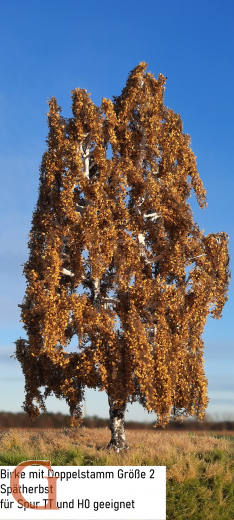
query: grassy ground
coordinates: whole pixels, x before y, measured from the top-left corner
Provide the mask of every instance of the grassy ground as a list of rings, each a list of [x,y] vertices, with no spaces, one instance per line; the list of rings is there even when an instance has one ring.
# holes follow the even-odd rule
[[[52,466],[115,466],[166,465],[167,471],[167,519],[222,520],[234,520],[234,436],[224,436],[204,433],[199,435],[188,432],[179,433],[174,432],[126,430],[126,439],[130,448],[119,453],[108,451],[106,447],[110,439],[110,430],[106,428],[93,429],[82,427],[78,429],[46,430],[34,431],[14,429],[0,432],[0,465],[4,466],[8,465],[15,466],[26,460],[50,460]]]

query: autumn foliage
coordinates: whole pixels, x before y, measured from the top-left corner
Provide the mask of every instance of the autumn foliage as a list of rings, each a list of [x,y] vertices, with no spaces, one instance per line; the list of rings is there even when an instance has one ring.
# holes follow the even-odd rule
[[[224,232],[204,235],[195,221],[188,200],[193,190],[200,208],[206,208],[206,193],[196,168],[196,159],[190,145],[190,136],[184,133],[181,117],[163,104],[165,78],[160,74],[157,81],[146,69],[146,63],[140,63],[130,74],[121,95],[110,100],[103,98],[100,108],[94,104],[85,89],[75,89],[72,93],[72,118],[64,119],[55,97],[49,101],[47,150],[42,159],[38,202],[34,211],[29,241],[29,259],[24,265],[27,288],[21,307],[21,316],[28,338],[16,340],[16,356],[24,372],[26,396],[23,409],[33,419],[46,410],[44,399],[53,392],[57,398],[64,398],[70,407],[71,426],[79,422],[85,386],[105,390],[117,407],[138,400],[146,409],[157,414],[159,424],[166,424],[169,419],[192,415],[203,418],[208,403],[207,382],[204,371],[202,334],[208,317],[220,318],[227,296],[229,277],[228,235]],[[74,334],[77,338],[77,350],[71,354],[66,348]],[[39,387],[45,387],[44,397]]]

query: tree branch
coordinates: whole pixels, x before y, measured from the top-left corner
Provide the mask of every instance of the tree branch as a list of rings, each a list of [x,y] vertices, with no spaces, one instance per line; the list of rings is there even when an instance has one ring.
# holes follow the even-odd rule
[[[107,297],[101,297],[101,301],[105,303],[114,303],[112,304],[120,303],[120,300],[118,299]]]
[[[160,214],[159,214],[156,212],[149,214],[143,214],[143,218],[149,218],[153,220],[153,221],[156,220],[161,217]]]
[[[162,254],[155,256],[149,259],[147,259],[148,264],[149,263],[153,263],[159,261],[163,259],[163,254]]]
[[[70,261],[70,256],[63,252],[59,255],[60,258],[66,260]]]
[[[197,259],[195,258],[201,257],[207,255],[205,253],[200,255],[199,255],[189,259],[190,260]]]
[[[90,260],[86,260],[82,258],[82,262],[85,263],[92,265],[92,261]]]
[[[89,167],[89,171],[98,163],[95,161],[93,161]]]
[[[82,206],[77,203],[76,203],[75,207],[76,211],[80,213],[82,216],[83,214],[86,210],[86,207],[84,206]]]
[[[60,271],[61,273],[67,276],[74,277],[75,275],[70,271],[65,268],[62,268]]]
[[[89,179],[89,162],[90,150],[91,140],[91,136],[89,133],[88,140],[86,147],[86,154],[83,158],[84,164],[84,169],[85,177]]]

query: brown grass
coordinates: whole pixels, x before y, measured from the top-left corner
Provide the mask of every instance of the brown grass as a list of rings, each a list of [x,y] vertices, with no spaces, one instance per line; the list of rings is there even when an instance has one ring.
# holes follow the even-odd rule
[[[60,430],[56,429],[40,430],[26,430],[12,429],[0,432],[0,453],[13,450],[17,445],[17,449],[27,454],[28,459],[42,460],[51,457],[56,452],[64,452],[73,448],[78,450],[78,455],[74,457],[73,465],[81,465],[80,452],[84,453],[88,460],[93,461],[93,465],[100,465],[101,459],[105,459],[105,465],[167,465],[167,479],[172,478],[181,483],[186,478],[197,478],[200,456],[218,449],[228,451],[230,447],[230,441],[224,437],[217,439],[204,432],[199,435],[186,432],[167,432],[126,430],[126,439],[130,449],[118,453],[106,450],[110,437],[110,432],[108,428],[93,429],[82,427],[78,429],[66,428]],[[217,475],[222,462],[218,461],[207,466],[207,476],[213,472]]]
[[[148,466],[152,465],[166,466],[167,490],[167,520],[225,520],[234,519],[234,447],[233,438],[222,436],[217,438],[206,432],[193,433],[189,432],[174,432],[138,430],[126,430],[126,439],[130,449],[118,452],[106,450],[110,437],[110,428],[91,428],[82,427],[78,429],[73,428],[51,429],[18,429],[0,430],[0,465],[6,466],[16,466],[21,462],[28,460],[50,460],[52,466]]]

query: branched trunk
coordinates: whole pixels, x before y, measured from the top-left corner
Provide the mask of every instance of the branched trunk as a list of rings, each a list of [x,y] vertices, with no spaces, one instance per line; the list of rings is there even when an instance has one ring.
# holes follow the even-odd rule
[[[92,280],[92,287],[91,291],[93,304],[95,308],[100,309],[101,298],[100,287],[100,278],[97,277]],[[91,268],[92,270],[92,265]]]
[[[114,407],[115,403],[110,397],[108,398],[110,410],[110,421],[111,439],[108,445],[108,449],[114,449],[119,451],[121,449],[129,449],[126,443],[125,434],[124,424],[126,404],[121,406],[117,409]]]

